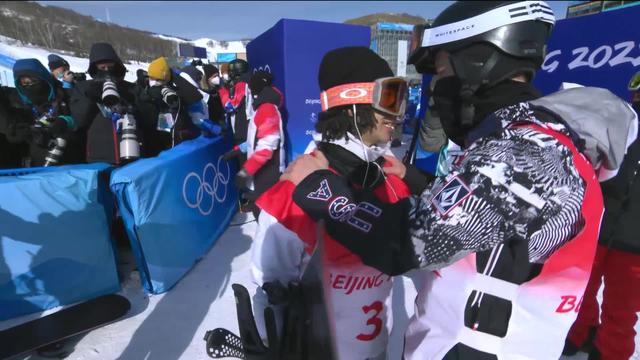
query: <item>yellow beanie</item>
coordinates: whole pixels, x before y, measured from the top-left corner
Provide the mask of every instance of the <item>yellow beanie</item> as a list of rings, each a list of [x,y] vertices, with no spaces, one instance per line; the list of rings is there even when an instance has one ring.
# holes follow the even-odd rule
[[[171,78],[171,71],[168,63],[165,57],[161,57],[156,59],[149,64],[148,70],[148,74],[150,78],[156,80],[169,81]]]

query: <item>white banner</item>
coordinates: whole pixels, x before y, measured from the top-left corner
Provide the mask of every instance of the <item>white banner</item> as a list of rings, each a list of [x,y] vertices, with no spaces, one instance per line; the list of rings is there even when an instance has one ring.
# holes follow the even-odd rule
[[[397,69],[397,76],[404,77],[406,76],[407,61],[408,51],[408,41],[404,40],[399,40],[398,43]]]

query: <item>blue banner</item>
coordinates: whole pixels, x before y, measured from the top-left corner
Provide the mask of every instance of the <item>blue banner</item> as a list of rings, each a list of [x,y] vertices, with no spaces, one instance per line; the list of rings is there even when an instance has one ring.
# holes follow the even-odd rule
[[[120,290],[113,248],[109,231],[110,210],[113,199],[108,189],[109,164],[92,164],[57,167],[7,170],[0,171],[0,321],[10,318],[88,299]]]
[[[320,63],[325,53],[336,48],[348,46],[370,46],[370,27],[311,21],[282,19],[271,28],[252,41],[247,46],[248,61],[254,70],[261,69],[270,71],[274,76],[276,86],[284,93],[284,108],[282,112],[286,122],[286,138],[288,161],[303,153],[312,138],[311,134],[314,130],[321,109],[319,97],[320,93],[317,76]]]
[[[226,228],[236,212],[238,195],[233,180],[236,171],[235,164],[222,160],[221,155],[231,149],[231,142],[220,137],[212,138],[201,137],[194,140],[185,142],[153,158],[142,159],[114,171],[111,178],[111,188],[116,195],[117,201],[138,266],[144,288],[151,293],[161,293],[167,291],[180,280],[211,247]]]
[[[15,64],[16,60],[11,57],[8,56],[3,54],[0,54],[0,66],[3,66],[12,69],[14,64]]]
[[[228,62],[232,61],[236,59],[236,53],[218,53],[216,56],[216,62],[222,63],[224,62]]]
[[[377,29],[379,30],[394,31],[403,31],[412,32],[413,30],[414,25],[398,23],[378,23],[377,25]]]
[[[627,85],[632,75],[640,69],[640,27],[638,23],[640,16],[640,5],[596,14],[562,20],[557,22],[547,46],[547,55],[541,69],[537,74],[534,83],[544,94],[552,93],[558,90],[562,82],[571,82],[583,85],[602,87],[608,89],[625,100],[630,101],[630,94],[627,89]]]

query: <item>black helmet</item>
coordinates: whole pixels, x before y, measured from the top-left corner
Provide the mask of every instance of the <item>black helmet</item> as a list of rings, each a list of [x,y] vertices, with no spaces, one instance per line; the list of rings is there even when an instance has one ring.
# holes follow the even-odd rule
[[[546,49],[545,45],[555,21],[551,8],[543,1],[458,1],[446,8],[433,22],[430,27],[418,25],[414,30],[414,36],[409,63],[414,65],[419,73],[435,73],[435,55],[440,49],[448,51],[456,75],[470,92],[474,92],[481,86],[490,87],[517,74],[526,74],[531,79],[544,60]]]
[[[230,62],[229,63],[229,68],[228,72],[231,79],[233,79],[237,78],[246,73],[249,71],[249,64],[244,60],[240,59],[236,59]]]

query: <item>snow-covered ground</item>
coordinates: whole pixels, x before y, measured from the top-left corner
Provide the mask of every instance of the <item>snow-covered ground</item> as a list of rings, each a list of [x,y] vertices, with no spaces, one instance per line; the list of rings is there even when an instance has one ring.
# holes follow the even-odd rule
[[[232,224],[202,260],[169,292],[161,295],[148,295],[143,292],[137,270],[131,271],[136,265],[129,251],[122,253],[118,259],[119,267],[125,276],[121,293],[131,301],[132,308],[123,319],[74,339],[75,351],[66,359],[75,360],[193,360],[208,359],[203,338],[207,330],[223,327],[237,334],[238,330],[233,292],[231,288],[232,283],[250,284],[250,250],[256,225],[252,215],[239,213],[233,220]],[[407,277],[398,277],[395,282],[392,298],[394,325],[388,352],[390,360],[400,359],[403,344],[402,337],[410,317],[413,313],[413,303],[416,293],[412,280]],[[37,317],[42,314],[34,314],[0,323],[0,330]],[[572,357],[562,357],[561,360],[587,360],[587,354],[580,353]],[[15,358],[10,360],[40,360],[45,359],[34,354]],[[636,337],[636,353],[631,359],[640,359],[640,338]],[[401,157],[405,151],[406,141],[404,147],[393,149],[396,156]],[[640,325],[636,325],[636,331],[640,331]]]
[[[76,350],[66,359],[77,360],[99,360],[118,359],[125,360],[152,359],[167,360],[180,359],[189,360],[208,359],[203,338],[206,331],[219,327],[224,327],[237,334],[238,330],[233,292],[231,288],[232,283],[249,284],[250,249],[256,225],[251,214],[238,214],[231,224],[249,223],[238,226],[231,226],[208,253],[183,280],[167,293],[159,295],[148,295],[142,291],[137,270],[129,273],[120,292],[130,300],[132,307],[127,316],[119,321],[95,330],[74,340]],[[393,334],[390,359],[398,359],[402,348],[402,332],[411,313],[415,291],[411,279],[402,277],[396,281],[394,299],[394,321],[398,330]],[[0,330],[37,317],[39,313],[0,323]],[[12,359],[39,360],[44,358],[33,354]],[[126,263],[133,260],[120,257],[119,261],[121,268],[128,268]]]

